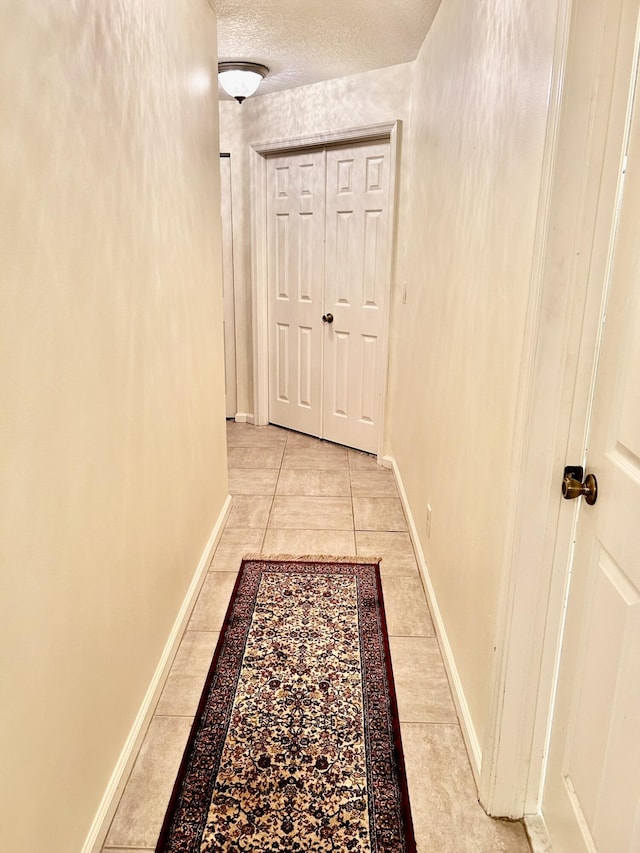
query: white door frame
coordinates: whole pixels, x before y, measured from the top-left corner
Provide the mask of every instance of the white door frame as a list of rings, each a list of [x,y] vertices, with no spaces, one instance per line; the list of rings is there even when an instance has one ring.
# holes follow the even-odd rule
[[[389,332],[389,318],[391,306],[391,283],[396,241],[395,237],[396,207],[395,201],[399,133],[401,121],[390,122],[333,132],[322,133],[282,140],[250,144],[252,278],[253,340],[254,364],[253,376],[255,424],[260,425],[268,424],[269,412],[268,390],[269,386],[268,330],[267,232],[267,155],[292,153],[307,148],[371,141],[389,140],[390,150],[389,219],[391,230],[388,257],[388,295],[384,334],[385,360],[388,366]],[[384,422],[387,382],[385,375],[380,404],[380,432],[378,442],[378,459],[383,456]]]
[[[235,418],[237,411],[237,380],[235,314],[234,257],[233,244],[233,207],[231,191],[231,155],[227,153],[220,153],[221,172],[224,164],[226,170],[221,177],[222,221],[223,292],[224,339],[226,406],[226,418]]]
[[[510,505],[512,510],[504,555],[505,583],[498,617],[491,691],[491,716],[483,746],[479,799],[490,814],[515,818],[539,814],[545,771],[577,515],[579,507],[561,501],[560,488],[564,465],[583,465],[610,232],[615,216],[616,192],[635,44],[635,19],[639,0],[612,0],[592,5],[589,0],[558,0],[559,15],[533,280],[531,288],[529,334],[523,345],[521,391]]]

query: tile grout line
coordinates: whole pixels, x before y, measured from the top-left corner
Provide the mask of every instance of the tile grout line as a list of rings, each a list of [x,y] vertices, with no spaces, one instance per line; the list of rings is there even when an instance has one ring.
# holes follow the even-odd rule
[[[351,454],[347,448],[347,466],[349,477],[349,485],[351,506],[351,510],[353,529],[353,538],[355,553],[358,557],[358,552],[355,517],[355,512],[353,500],[353,492],[352,477]]]
[[[195,719],[195,713],[191,714],[162,713],[157,713],[159,714],[154,714],[154,719],[188,719],[193,722]],[[203,684],[204,686],[204,679]],[[205,677],[206,680],[206,674]]]
[[[437,637],[434,635],[418,634],[395,634],[388,633],[389,639],[407,639],[411,640],[418,639],[422,639],[437,640]]]
[[[289,441],[289,436],[285,434],[285,438],[277,476],[266,525],[262,541],[261,552],[264,552],[264,546],[266,539],[268,530],[270,529],[270,524],[278,486],[283,466],[284,459]]]

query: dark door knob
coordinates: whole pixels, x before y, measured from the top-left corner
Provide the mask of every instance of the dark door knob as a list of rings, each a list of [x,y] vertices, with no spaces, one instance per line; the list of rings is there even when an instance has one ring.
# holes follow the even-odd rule
[[[334,318],[332,314],[328,313],[322,316],[322,318],[323,322],[329,324],[333,323]]]

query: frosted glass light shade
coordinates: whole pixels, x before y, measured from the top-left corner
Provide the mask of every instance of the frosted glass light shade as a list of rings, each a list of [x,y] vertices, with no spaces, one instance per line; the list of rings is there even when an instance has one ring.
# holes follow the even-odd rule
[[[246,98],[254,94],[262,80],[268,72],[268,67],[256,63],[242,62],[224,62],[219,64],[218,69],[219,82],[226,93],[233,97],[241,103]]]

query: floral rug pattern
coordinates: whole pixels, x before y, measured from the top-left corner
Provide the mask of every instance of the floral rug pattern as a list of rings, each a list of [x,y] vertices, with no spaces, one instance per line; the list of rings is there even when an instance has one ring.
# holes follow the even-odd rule
[[[409,817],[377,564],[362,562],[344,562],[251,560],[244,562],[206,685],[158,847],[158,853],[374,853],[410,853],[415,850]]]

